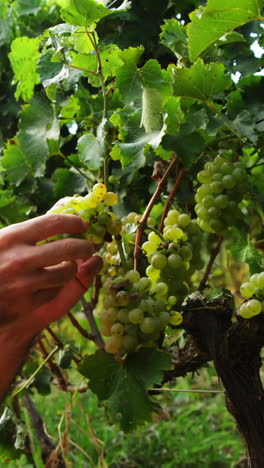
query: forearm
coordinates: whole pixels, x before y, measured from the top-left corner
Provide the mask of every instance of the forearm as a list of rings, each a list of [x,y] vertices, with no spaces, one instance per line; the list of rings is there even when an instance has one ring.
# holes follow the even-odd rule
[[[4,399],[14,379],[19,371],[25,360],[35,335],[30,328],[26,329],[24,323],[22,327],[19,322],[18,324],[10,325],[8,327],[0,328],[0,398],[0,402]]]

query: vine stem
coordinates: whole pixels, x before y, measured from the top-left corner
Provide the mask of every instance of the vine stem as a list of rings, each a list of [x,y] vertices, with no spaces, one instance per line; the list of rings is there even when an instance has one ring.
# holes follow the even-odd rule
[[[207,393],[222,394],[226,392],[223,390],[201,390],[179,389],[170,389],[154,388],[150,388],[149,391],[164,392],[172,392],[191,393],[201,393],[199,394]]]
[[[171,205],[173,201],[173,199],[176,193],[183,178],[185,171],[186,170],[182,169],[181,170],[176,180],[172,190],[168,198],[164,209],[163,212],[159,228],[159,231],[162,232],[164,225],[164,221],[167,215]]]
[[[51,336],[55,344],[56,345],[60,348],[62,349],[64,348],[64,344],[58,337],[54,332],[48,325],[46,328],[46,330]],[[78,364],[80,360],[73,356],[72,358],[76,364]]]
[[[87,332],[79,323],[76,319],[71,312],[67,312],[69,313],[67,314],[73,326],[78,330],[81,335],[88,339],[93,340],[93,335]]]
[[[177,161],[176,155],[175,154],[170,164],[159,183],[158,182],[157,188],[149,202],[146,208],[144,213],[141,218],[137,229],[136,236],[134,255],[134,269],[137,270],[139,269],[139,261],[141,249],[142,238],[145,226],[148,218],[152,209],[156,202],[156,201],[162,192],[165,184],[172,170],[175,166]]]
[[[224,239],[222,238],[224,237],[219,236],[217,244],[215,248],[212,252],[208,263],[203,277],[200,283],[199,287],[199,291],[202,291],[205,287],[208,280],[209,275],[211,271],[212,267],[217,256],[220,251],[221,246]]]
[[[96,72],[86,69],[76,66],[67,64],[69,65],[66,65],[70,68],[76,69],[84,72],[89,73],[97,77],[98,77],[98,76],[97,72]]]
[[[81,299],[82,309],[83,307],[83,312],[87,319],[89,323],[91,329],[91,333],[90,337],[100,349],[104,349],[105,345],[101,335],[94,318],[93,311],[91,306],[86,300],[83,296]]]
[[[65,391],[67,390],[67,383],[59,367],[52,360],[50,356],[47,361],[47,365],[56,377],[59,385],[62,390]],[[45,359],[49,356],[49,354],[44,345],[41,339],[38,340],[38,345],[42,354]]]
[[[55,346],[55,347],[44,360],[38,367],[24,384],[16,391],[10,396],[13,398],[15,397],[24,390],[32,383],[34,379],[37,374],[50,358],[58,351],[59,347],[57,346]]]

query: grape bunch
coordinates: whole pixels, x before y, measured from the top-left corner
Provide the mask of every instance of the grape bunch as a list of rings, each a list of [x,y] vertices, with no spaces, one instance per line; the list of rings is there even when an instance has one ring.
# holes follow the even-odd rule
[[[118,199],[116,194],[112,192],[108,192],[105,185],[102,183],[98,183],[93,186],[92,191],[83,197],[78,195],[71,197],[66,197],[58,201],[47,213],[75,214],[83,218],[88,224],[88,229],[84,234],[77,237],[82,237],[96,244],[100,244],[104,242],[104,240],[111,240],[113,234],[115,234],[121,231],[121,223],[118,221],[116,215],[108,209],[117,203]],[[43,242],[50,241],[64,237],[63,236],[54,236]]]
[[[201,238],[201,232],[196,220],[191,220],[190,216],[185,213],[180,213],[178,210],[174,209],[169,211],[165,219],[163,231],[161,234],[151,231],[148,236],[148,240],[141,247],[146,253],[149,264],[146,270],[146,275],[152,280],[152,290],[160,294],[177,295],[177,304],[180,304],[189,291],[188,283],[194,271],[202,268],[203,264],[200,254]]]
[[[198,180],[202,185],[198,189],[195,198],[196,204],[195,209],[198,219],[198,223],[201,229],[206,232],[223,234],[229,226],[236,225],[241,217],[241,212],[238,205],[242,200],[245,194],[249,189],[249,177],[243,163],[239,161],[232,164],[225,156],[218,155],[213,162],[206,162],[203,170],[199,172],[197,176]]]
[[[241,305],[238,312],[241,317],[249,319],[250,318],[261,313],[264,309],[264,271],[258,274],[254,274],[250,277],[249,281],[242,284],[240,290],[242,297],[249,299]]]
[[[135,213],[131,213],[122,220],[121,240],[125,265],[120,255],[120,246],[116,237],[103,248],[103,256],[106,266],[102,273],[102,293],[99,308],[104,312],[100,314],[102,325],[102,334],[109,338],[105,346],[107,352],[113,354],[124,354],[131,351],[135,351],[139,346],[156,346],[162,332],[168,325],[180,325],[183,316],[176,310],[189,291],[188,283],[193,272],[197,267],[202,268],[202,262],[200,256],[201,231],[195,220],[191,220],[189,215],[174,209],[169,211],[164,222],[164,227],[161,233],[157,232],[155,219],[149,217],[145,233],[149,238],[142,244],[142,250],[146,255],[142,259],[140,272],[132,269],[135,233],[140,216]],[[191,247],[195,245],[195,250]]]
[[[177,325],[181,323],[182,319],[182,315],[172,308],[176,302],[176,298],[162,294],[159,296],[156,291],[151,291],[151,280],[145,276],[141,276],[139,272],[133,269],[128,271],[122,276],[118,276],[113,279],[108,278],[103,282],[102,293],[102,306],[103,312],[100,316],[102,327],[102,334],[109,338],[105,346],[105,352],[112,354],[118,354],[123,355],[129,352],[134,351],[141,345],[148,346],[156,346],[162,331],[169,324]]]

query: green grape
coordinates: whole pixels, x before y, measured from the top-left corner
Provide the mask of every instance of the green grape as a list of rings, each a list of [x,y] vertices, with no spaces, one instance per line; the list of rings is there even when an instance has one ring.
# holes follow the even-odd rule
[[[123,324],[116,322],[111,327],[111,335],[116,336],[122,336],[124,334],[125,330]]]
[[[176,311],[171,311],[171,315],[169,320],[169,324],[177,326],[178,325],[182,323],[183,319],[182,315],[178,312]]]
[[[141,292],[149,290],[151,286],[151,282],[149,278],[147,277],[141,277],[138,281],[133,284],[133,289],[138,292]]]
[[[253,315],[249,309],[248,310],[247,303],[244,303],[240,306],[239,311],[239,315],[244,318],[248,319],[252,317],[253,317],[254,313]]]
[[[162,239],[154,232],[152,230],[148,236],[148,240],[153,243],[156,244],[156,248],[162,243]]]
[[[216,180],[217,181],[213,181],[210,185],[210,187],[213,193],[221,193],[223,190],[223,185],[220,181]]]
[[[161,312],[159,317],[161,324],[161,328],[165,328],[168,324],[170,319],[170,314],[168,312],[164,311],[162,312]]]
[[[119,306],[123,306],[128,304],[129,302],[129,295],[126,291],[120,290],[122,291],[117,292],[116,297],[115,295],[116,303]]]
[[[167,261],[166,256],[161,253],[158,252],[153,255],[151,259],[151,264],[155,269],[162,270],[167,265]]]
[[[137,337],[129,335],[124,335],[122,345],[122,347],[126,353],[127,352],[135,351],[137,347],[138,343]]]
[[[150,291],[151,293],[156,295],[156,297],[165,296],[168,292],[168,287],[166,283],[164,282],[158,282],[155,287]]]
[[[224,175],[222,181],[222,185],[223,183],[224,188],[229,189],[233,188],[234,187],[236,183],[236,179],[231,175]]]
[[[124,324],[129,323],[129,310],[124,308],[122,309],[120,309],[117,314],[117,320]]]
[[[154,281],[155,281],[159,278],[160,274],[160,270],[155,269],[152,265],[149,265],[146,269],[146,273],[149,278]]]
[[[259,274],[257,273],[252,275],[251,274],[250,281],[250,282],[254,288],[257,288],[258,286],[258,278]]]
[[[144,318],[144,313],[142,309],[138,308],[134,308],[129,311],[129,315],[128,316],[131,323],[136,325],[137,324],[141,323]]]
[[[168,301],[167,301],[170,306],[171,306],[175,305],[177,301],[177,297],[175,296],[169,296],[168,299]]]
[[[146,241],[146,242],[142,244],[142,248],[147,255],[148,255],[156,251],[157,250],[157,246],[156,243],[148,241]]]
[[[178,223],[180,227],[185,228],[190,224],[191,220],[190,216],[184,213],[183,213],[179,215],[178,219]]]
[[[137,282],[140,278],[140,273],[138,271],[134,270],[130,270],[125,274],[124,278],[132,283],[133,283]]]
[[[242,296],[243,297],[247,298],[251,297],[254,293],[254,286],[249,282],[245,282],[247,283],[243,283],[240,288],[240,292]]]
[[[200,171],[197,175],[197,178],[200,183],[205,183],[205,184],[210,182],[211,178],[210,173],[208,172],[209,171],[204,170]]]
[[[213,196],[211,195],[207,195],[202,201],[203,206],[207,208],[211,208],[210,207],[214,206],[215,200]]]
[[[179,228],[173,227],[169,227],[166,229],[165,227],[164,231],[164,235],[167,239],[175,242],[180,239],[183,235],[183,231]]]
[[[103,197],[103,199],[104,203],[108,206],[112,206],[116,204],[118,200],[117,195],[113,192],[106,192]]]
[[[167,222],[165,225],[172,225],[177,224],[179,215],[180,215],[179,211],[178,211],[174,209],[169,211],[166,218]]]
[[[225,195],[218,195],[215,199],[215,207],[218,208],[223,209],[227,207],[228,203],[228,197]]]
[[[260,289],[264,289],[264,272],[262,272],[258,274],[257,283],[257,287]]]
[[[188,245],[184,245],[186,246],[182,246],[179,250],[179,254],[183,259],[183,260],[187,261],[191,260],[192,256],[192,247]]]
[[[102,201],[105,194],[107,190],[105,184],[99,183],[98,183],[93,186],[92,192],[97,198],[99,202]]]
[[[262,305],[260,301],[256,299],[251,299],[246,303],[248,312],[249,312],[253,315],[257,315],[261,313],[262,311]]]
[[[159,325],[160,325],[155,317],[145,317],[141,323],[140,324],[140,329],[143,333],[147,334],[151,334],[157,330],[158,328],[159,330]]]
[[[105,351],[110,354],[115,354],[119,352],[122,346],[123,342],[123,336],[119,336],[115,335],[110,338],[110,339],[105,345]]]
[[[114,235],[118,235],[121,232],[122,226],[121,222],[117,221],[110,222],[112,223],[107,225],[107,230],[110,234]]]
[[[183,263],[181,256],[177,254],[172,254],[168,256],[167,262],[169,267],[173,269],[177,269],[181,267]]]

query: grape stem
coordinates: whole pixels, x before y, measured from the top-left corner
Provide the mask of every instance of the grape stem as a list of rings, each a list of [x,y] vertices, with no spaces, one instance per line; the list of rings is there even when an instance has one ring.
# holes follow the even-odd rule
[[[83,312],[87,319],[89,323],[92,332],[89,336],[95,343],[100,349],[104,349],[105,345],[101,335],[94,318],[93,312],[93,308],[92,308],[90,303],[88,303],[84,297],[83,298],[82,296],[81,301]]]
[[[186,170],[182,169],[181,170],[170,193],[168,198],[164,209],[163,212],[159,228],[159,231],[162,232],[164,227],[164,221],[167,215],[173,201],[173,199],[178,189],[184,175],[185,171]]]
[[[157,184],[157,188],[149,202],[139,222],[136,234],[135,248],[134,253],[134,269],[138,271],[139,267],[139,263],[141,248],[143,234],[145,226],[146,226],[147,220],[154,205],[155,205],[156,201],[162,192],[165,184],[172,170],[175,166],[177,162],[177,158],[175,154],[170,164],[159,183]]]
[[[67,312],[69,313],[67,314],[73,326],[78,330],[81,335],[90,340],[93,340],[93,335],[87,332],[79,323],[76,319],[71,312]]]
[[[216,246],[211,253],[211,255],[208,263],[203,277],[200,283],[199,288],[198,290],[201,291],[204,289],[208,280],[212,267],[217,256],[220,251],[223,240],[223,236],[219,236],[218,241]]]
[[[118,249],[118,250],[120,257],[121,261],[121,265],[124,267],[126,267],[126,260],[124,251],[120,235],[116,235],[114,236]]]
[[[38,340],[38,345],[40,349],[42,355],[47,361],[46,363],[49,368],[56,377],[60,388],[64,391],[66,391],[67,387],[67,383],[59,367],[53,362],[51,357],[45,347],[41,339]]]
[[[64,348],[64,344],[58,337],[54,332],[48,325],[46,328],[46,330],[51,336],[55,344],[56,345],[61,349],[62,349]],[[72,358],[75,362],[77,365],[80,361],[80,359],[79,359],[74,356]]]

